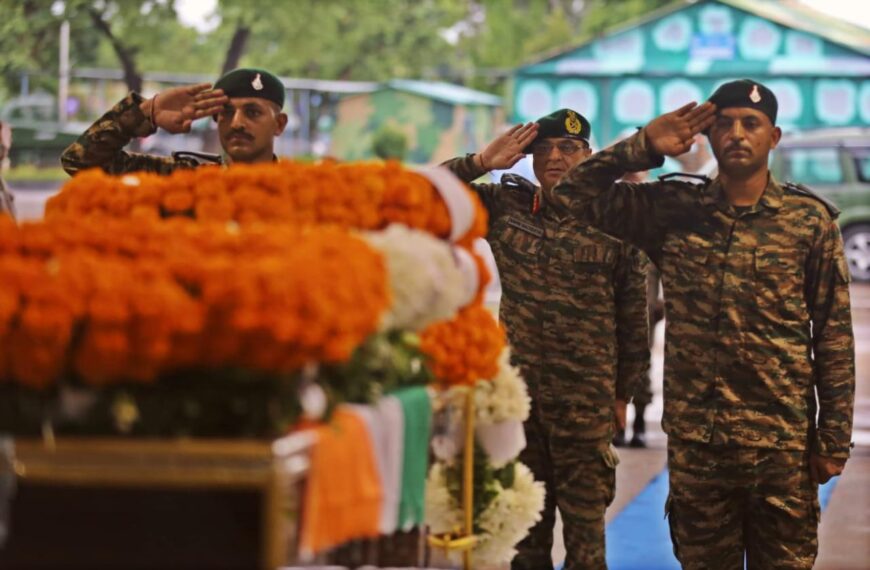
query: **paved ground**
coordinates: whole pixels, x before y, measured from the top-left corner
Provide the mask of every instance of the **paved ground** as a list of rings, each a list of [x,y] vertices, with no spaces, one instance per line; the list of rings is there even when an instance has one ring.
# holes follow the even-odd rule
[[[59,189],[61,183],[48,183],[28,185],[27,189],[10,183],[9,186],[15,197],[15,204],[17,216],[19,220],[27,220],[38,219],[42,217],[46,200]]]

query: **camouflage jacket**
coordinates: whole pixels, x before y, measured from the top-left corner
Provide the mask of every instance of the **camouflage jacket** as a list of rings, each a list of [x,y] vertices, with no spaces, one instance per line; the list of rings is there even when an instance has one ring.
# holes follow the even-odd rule
[[[645,270],[647,263],[642,253],[567,216],[557,217],[545,200],[536,214],[532,212],[536,188],[523,179],[528,188],[507,187],[501,184],[472,184],[489,212],[488,236],[499,271],[503,290],[500,307],[501,320],[505,324],[512,347],[514,363],[519,366],[542,416],[574,422],[578,443],[603,444],[612,438],[614,397],[628,399],[648,371],[649,361]],[[444,165],[468,183],[484,174],[469,156],[448,161]]]
[[[78,139],[65,150],[61,157],[61,162],[65,171],[71,175],[88,168],[99,167],[111,174],[120,174],[137,171],[145,171],[166,175],[179,168],[194,168],[203,164],[221,164],[220,157],[198,153],[174,153],[171,157],[150,155],[125,151],[124,147],[134,138],[147,136],[156,132],[156,128],[141,110],[140,105],[144,100],[138,93],[130,93],[86,130]]]
[[[804,450],[811,444],[820,454],[843,458],[849,454],[855,382],[854,351],[849,298],[849,276],[835,210],[801,187],[778,184],[772,177],[759,202],[743,212],[729,205],[718,180],[693,183],[668,177],[647,184],[613,183],[626,172],[645,170],[662,165],[663,158],[651,155],[643,131],[597,154],[568,172],[553,191],[558,210],[568,209],[580,220],[642,248],[662,271],[667,323],[665,357],[665,405],[663,425],[667,435],[685,440],[752,447]]]

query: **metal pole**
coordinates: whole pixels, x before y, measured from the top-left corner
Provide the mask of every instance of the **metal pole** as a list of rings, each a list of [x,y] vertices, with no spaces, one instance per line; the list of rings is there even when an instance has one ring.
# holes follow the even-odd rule
[[[59,53],[59,74],[58,97],[58,120],[63,126],[67,121],[67,102],[69,90],[69,42],[70,26],[68,20],[64,20],[61,25],[59,42],[60,46]]]

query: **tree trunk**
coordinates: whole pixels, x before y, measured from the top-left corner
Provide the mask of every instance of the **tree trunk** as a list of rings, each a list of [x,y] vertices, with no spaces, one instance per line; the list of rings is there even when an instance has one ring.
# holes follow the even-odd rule
[[[92,8],[88,8],[88,12],[96,28],[108,38],[123,68],[124,80],[129,90],[141,93],[143,85],[143,80],[141,75],[137,70],[133,51],[122,44],[120,40],[113,34],[109,25],[103,18],[101,14]]]
[[[238,67],[239,61],[245,50],[246,44],[250,34],[250,28],[239,21],[236,28],[227,51],[221,74],[221,76]]]

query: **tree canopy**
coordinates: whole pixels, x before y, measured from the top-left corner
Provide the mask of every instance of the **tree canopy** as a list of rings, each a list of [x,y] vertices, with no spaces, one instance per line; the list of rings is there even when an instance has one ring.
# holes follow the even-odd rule
[[[448,80],[499,93],[510,70],[536,55],[577,42],[668,3],[668,0],[625,0],[617,3],[603,0],[311,0],[217,0],[215,17],[220,24],[204,34],[179,22],[174,0],[0,0],[0,89],[0,100],[20,89],[21,74],[26,71],[38,85],[50,90],[57,84],[58,54],[58,31],[64,19],[71,24],[70,54],[73,67],[105,67],[122,69],[129,89],[141,88],[142,73],[153,71],[217,74],[240,65],[265,67],[283,76],[379,81],[395,78],[416,78]]]

